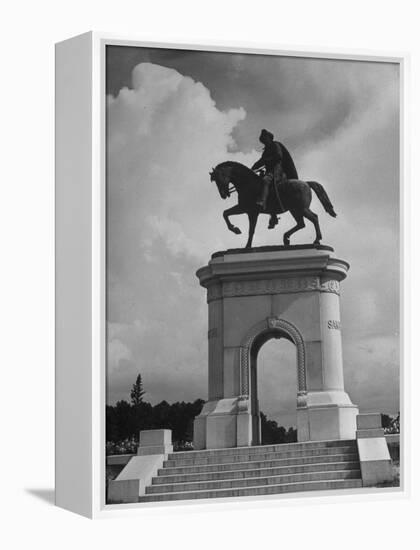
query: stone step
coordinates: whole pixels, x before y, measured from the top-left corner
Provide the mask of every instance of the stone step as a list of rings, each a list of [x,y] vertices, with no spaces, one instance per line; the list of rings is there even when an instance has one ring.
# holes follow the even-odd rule
[[[294,492],[349,489],[362,487],[362,483],[361,479],[332,479],[327,481],[314,481],[274,485],[268,485],[252,487],[223,489],[183,492],[177,492],[146,495],[139,497],[139,502],[167,501],[218,498],[249,496],[257,496],[278,494]]]
[[[350,454],[355,452],[355,448],[352,444],[351,446],[330,447],[310,448],[302,448],[286,451],[274,451],[262,453],[235,453],[207,456],[203,457],[179,458],[164,461],[164,467],[194,466],[210,464],[219,464],[254,460],[258,457],[258,460],[272,460],[286,458],[296,458],[310,456],[317,456],[340,453],[343,454]]]
[[[271,457],[267,460],[260,460],[260,456],[257,460],[246,460],[243,456],[241,461],[218,463],[194,465],[172,466],[165,465],[165,467],[158,470],[158,475],[171,475],[201,473],[218,472],[245,469],[272,468],[286,466],[295,466],[320,463],[341,462],[351,462],[359,460],[358,454],[353,451],[344,453],[323,455],[301,456],[297,457],[272,459]]]
[[[164,485],[178,483],[235,479],[242,479],[271,476],[315,472],[343,470],[358,470],[360,466],[358,461],[350,462],[337,462],[323,463],[307,464],[295,466],[285,466],[270,468],[241,469],[220,471],[201,473],[189,473],[169,475],[165,475],[166,471],[165,469],[160,470],[160,474],[152,480],[153,485]]]
[[[278,485],[311,481],[322,481],[342,479],[359,479],[361,476],[359,468],[355,470],[346,470],[313,472],[282,475],[277,475],[253,478],[220,480],[212,481],[200,481],[185,483],[177,483],[162,485],[151,485],[146,488],[146,494],[168,493],[175,492],[182,492],[205,491],[218,489],[241,488],[268,485]]]
[[[170,453],[168,457],[169,460],[200,458],[205,458],[215,456],[227,455],[258,454],[265,454],[269,452],[283,452],[306,449],[325,448],[329,447],[356,446],[356,440],[326,440],[324,441],[297,442],[293,443],[278,444],[229,448],[193,451],[181,451]]]

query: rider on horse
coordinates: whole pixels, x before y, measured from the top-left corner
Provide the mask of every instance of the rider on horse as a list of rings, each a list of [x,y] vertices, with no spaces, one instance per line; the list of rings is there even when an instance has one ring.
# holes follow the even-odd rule
[[[264,210],[265,210],[271,184],[283,183],[287,179],[298,179],[297,171],[291,156],[285,146],[281,143],[273,140],[275,135],[263,128],[259,137],[260,142],[264,144],[264,150],[261,157],[251,168],[255,170],[265,166],[266,172],[262,179],[262,187],[260,196],[257,203]],[[276,214],[271,212],[269,227],[271,230],[278,222]],[[285,208],[280,204],[282,210]],[[280,200],[277,194],[279,204]]]

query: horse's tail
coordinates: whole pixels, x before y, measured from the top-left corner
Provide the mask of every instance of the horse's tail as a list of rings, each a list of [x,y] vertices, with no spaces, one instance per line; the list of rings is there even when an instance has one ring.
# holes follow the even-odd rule
[[[334,210],[333,206],[324,188],[320,183],[313,181],[308,181],[307,183],[317,196],[327,213],[333,217],[336,217],[337,215]]]

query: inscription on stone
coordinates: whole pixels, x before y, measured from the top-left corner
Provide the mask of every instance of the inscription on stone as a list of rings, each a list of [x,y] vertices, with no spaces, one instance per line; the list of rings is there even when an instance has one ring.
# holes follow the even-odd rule
[[[339,294],[340,285],[338,281],[334,280],[325,281],[321,283],[318,277],[312,276],[295,278],[291,277],[278,279],[268,279],[228,282],[212,285],[208,287],[208,302],[225,297],[231,297],[253,295],[278,294],[317,291]]]
[[[328,329],[337,330],[341,330],[341,325],[340,321],[334,320],[329,320],[327,324],[328,328]]]
[[[267,294],[287,292],[298,292],[316,290],[319,288],[319,281],[317,277],[305,277],[301,278],[291,278],[273,279],[252,281],[232,282],[223,283],[223,296],[227,297],[234,296],[260,294]]]

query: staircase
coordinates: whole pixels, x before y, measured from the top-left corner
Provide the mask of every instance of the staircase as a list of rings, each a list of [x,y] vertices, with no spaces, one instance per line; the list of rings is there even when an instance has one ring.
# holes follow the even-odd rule
[[[272,445],[171,453],[143,496],[139,497],[139,502],[200,499],[278,494],[304,491],[360,488],[362,484],[359,458],[355,440],[340,440]]]

